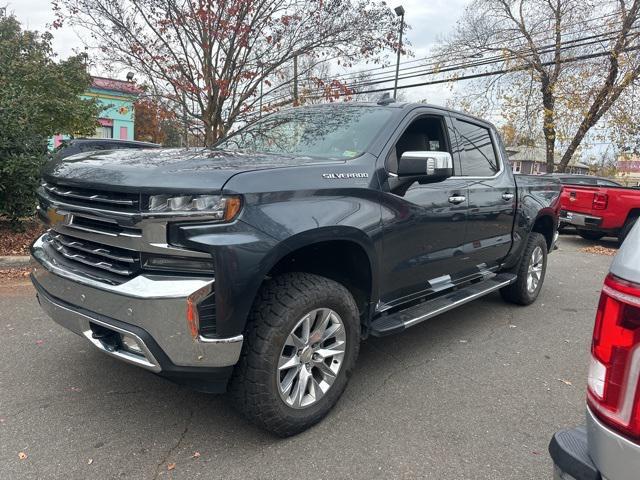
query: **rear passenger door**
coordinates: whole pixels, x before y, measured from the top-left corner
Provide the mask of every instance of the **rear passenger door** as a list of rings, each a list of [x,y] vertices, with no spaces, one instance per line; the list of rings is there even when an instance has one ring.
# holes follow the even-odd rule
[[[457,141],[455,150],[460,160],[460,175],[467,180],[468,198],[468,210],[465,243],[463,247],[465,259],[482,270],[496,266],[507,254],[511,246],[513,224],[516,208],[516,190],[513,174],[506,164],[506,155],[499,138],[489,125],[470,118],[453,115],[452,120]]]

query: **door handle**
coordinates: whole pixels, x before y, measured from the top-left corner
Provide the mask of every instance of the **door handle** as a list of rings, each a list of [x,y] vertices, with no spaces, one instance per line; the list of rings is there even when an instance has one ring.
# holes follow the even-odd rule
[[[514,194],[510,193],[503,193],[502,195],[502,199],[506,201],[509,201],[513,199],[514,198]]]
[[[458,204],[463,203],[466,199],[466,197],[461,195],[455,195],[449,197],[448,202],[454,204]]]

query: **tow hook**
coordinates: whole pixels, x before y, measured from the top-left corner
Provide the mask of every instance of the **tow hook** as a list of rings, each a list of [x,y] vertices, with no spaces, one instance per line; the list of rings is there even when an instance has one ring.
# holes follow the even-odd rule
[[[94,325],[92,325],[92,338],[97,340],[101,342],[106,350],[113,352],[117,350],[120,338],[119,334],[111,330]]]

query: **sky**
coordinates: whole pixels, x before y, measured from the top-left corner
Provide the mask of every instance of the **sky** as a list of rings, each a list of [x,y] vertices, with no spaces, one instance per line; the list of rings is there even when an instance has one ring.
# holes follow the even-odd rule
[[[411,28],[406,35],[414,55],[413,59],[421,58],[428,54],[429,50],[437,41],[451,30],[462,13],[465,5],[470,0],[387,0],[388,5],[393,8],[401,4],[405,9],[405,18]],[[53,15],[50,0],[8,0],[8,11],[14,13],[25,29],[44,31],[53,19]],[[74,53],[74,50],[83,50],[83,44],[78,35],[72,28],[66,26],[61,29],[53,31],[54,36],[53,45],[54,50],[61,58],[65,58]],[[451,94],[447,87],[440,85],[439,86],[421,87],[404,90],[405,98],[410,101],[426,100],[431,104],[444,105]]]

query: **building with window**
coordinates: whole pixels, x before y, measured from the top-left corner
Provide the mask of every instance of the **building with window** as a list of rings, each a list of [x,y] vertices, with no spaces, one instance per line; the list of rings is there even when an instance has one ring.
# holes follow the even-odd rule
[[[627,186],[636,186],[640,185],[640,155],[628,153],[625,153],[618,156],[617,161],[617,172],[616,179],[620,181]]]
[[[126,81],[101,77],[92,77],[92,83],[90,89],[81,97],[86,98],[96,98],[102,108],[100,114],[94,138],[104,138],[128,140],[134,140],[134,103],[137,97],[141,92],[133,83]],[[50,147],[55,149],[68,135],[56,135],[50,141]]]
[[[545,147],[524,145],[506,148],[512,167],[513,173],[530,174],[542,174],[546,173],[546,152]],[[589,165],[584,164],[571,159],[565,173],[576,174],[589,174]],[[560,163],[560,155],[556,154],[554,160],[555,165]]]

